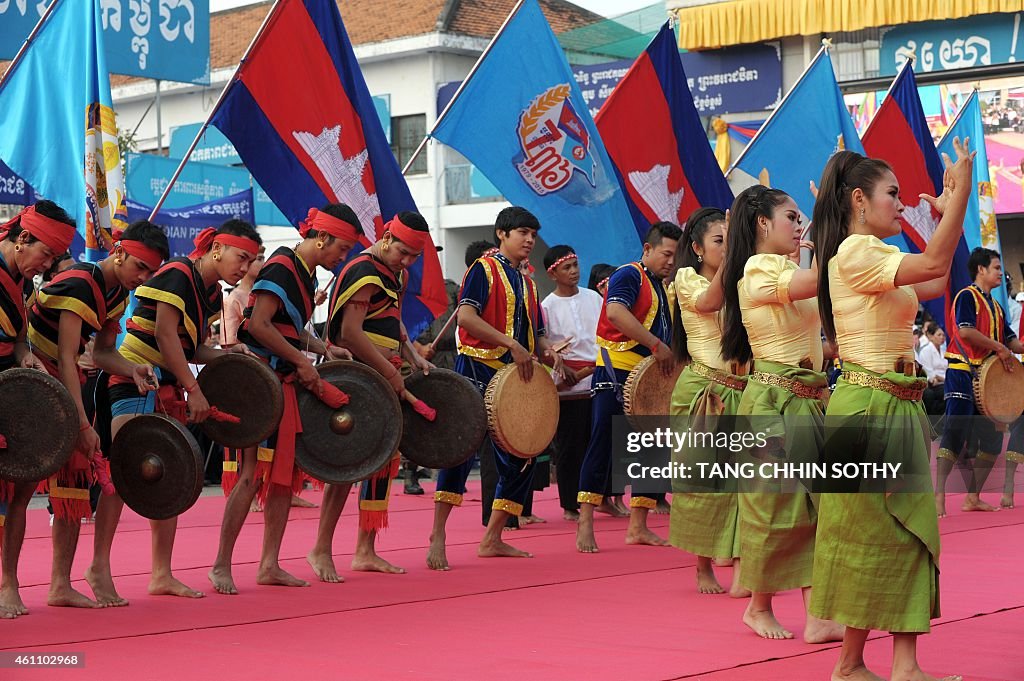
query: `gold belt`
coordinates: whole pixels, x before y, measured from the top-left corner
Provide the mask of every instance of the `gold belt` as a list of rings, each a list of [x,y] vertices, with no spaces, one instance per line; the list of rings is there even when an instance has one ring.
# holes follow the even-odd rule
[[[693,362],[689,365],[692,372],[699,376],[721,385],[732,389],[741,391],[745,389],[746,385],[746,381],[723,371],[710,367],[699,362]]]
[[[926,382],[918,381],[912,386],[902,386],[882,377],[870,375],[863,372],[843,371],[841,377],[849,383],[883,391],[901,400],[912,401],[920,401],[925,388]]]
[[[770,373],[756,371],[751,374],[751,378],[760,383],[767,385],[781,388],[800,398],[823,400],[827,389],[826,387],[815,387],[809,386],[795,379],[790,379]]]

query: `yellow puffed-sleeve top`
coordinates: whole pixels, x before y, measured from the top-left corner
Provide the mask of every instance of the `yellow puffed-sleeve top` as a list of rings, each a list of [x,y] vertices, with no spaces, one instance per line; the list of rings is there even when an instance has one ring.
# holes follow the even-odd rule
[[[918,310],[917,294],[911,286],[895,286],[895,276],[902,260],[907,254],[873,236],[857,234],[846,238],[828,264],[830,293],[840,356],[876,373],[892,371],[898,359],[914,359],[912,327]]]
[[[795,301],[791,300],[789,291],[793,276],[798,270],[797,265],[784,256],[772,254],[757,254],[750,258],[745,265],[743,278],[738,283],[739,302],[744,326],[747,332],[754,359],[771,361],[796,366],[806,359],[810,359],[813,368],[819,371],[823,360],[820,319],[815,298]]]
[[[687,350],[692,359],[713,368],[728,371],[728,364],[721,358],[721,342],[722,334],[719,312],[704,314],[697,312],[696,305],[697,300],[710,286],[710,281],[696,272],[695,268],[687,267],[678,269],[673,285],[687,339]]]

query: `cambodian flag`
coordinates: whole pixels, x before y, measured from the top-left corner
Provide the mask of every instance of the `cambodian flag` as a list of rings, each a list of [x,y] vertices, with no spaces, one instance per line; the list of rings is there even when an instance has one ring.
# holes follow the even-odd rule
[[[674,33],[667,22],[638,58],[597,114],[596,125],[614,164],[636,228],[643,237],[651,223],[664,220],[682,224],[692,211],[702,206],[726,209],[732,203],[733,195],[717,163],[696,110],[679,55]]]
[[[343,201],[355,210],[370,242],[381,236],[384,223],[400,211],[417,209],[381,126],[335,2],[316,0],[279,0],[263,30],[239,68],[211,122],[230,139],[251,174],[287,218],[295,225],[305,218],[309,208]],[[413,337],[449,305],[436,250],[430,245],[409,272],[408,294],[403,302],[403,320]]]
[[[918,194],[924,193],[937,196],[941,192],[944,167],[934,143],[923,111],[910,61],[908,61],[895,79],[862,139],[863,146],[868,156],[885,160],[892,167],[900,186],[901,199],[906,207],[902,219],[903,233],[909,252],[918,253],[923,251],[937,228],[939,217]],[[951,268],[949,284],[944,297],[922,302],[934,319],[945,320],[945,328],[951,328],[950,307],[953,294],[972,283],[966,266],[969,254],[965,239],[961,237],[956,250]]]

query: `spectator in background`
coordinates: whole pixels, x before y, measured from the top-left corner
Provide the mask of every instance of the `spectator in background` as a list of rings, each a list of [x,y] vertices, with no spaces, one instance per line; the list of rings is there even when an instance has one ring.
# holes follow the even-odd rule
[[[944,331],[934,322],[928,322],[925,328],[924,336],[926,340],[918,355],[918,360],[925,372],[928,380],[928,386],[923,396],[924,405],[929,416],[933,417],[933,422],[943,415],[945,410],[944,401],[944,385],[947,361],[943,356],[942,346],[945,340]]]

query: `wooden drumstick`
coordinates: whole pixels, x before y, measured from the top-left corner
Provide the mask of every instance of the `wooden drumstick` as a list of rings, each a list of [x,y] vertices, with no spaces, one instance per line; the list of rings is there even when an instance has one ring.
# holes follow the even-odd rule
[[[456,309],[449,318],[435,338],[428,347],[432,350],[434,350],[437,342],[444,336],[449,329],[457,320],[457,315],[458,309]]]

